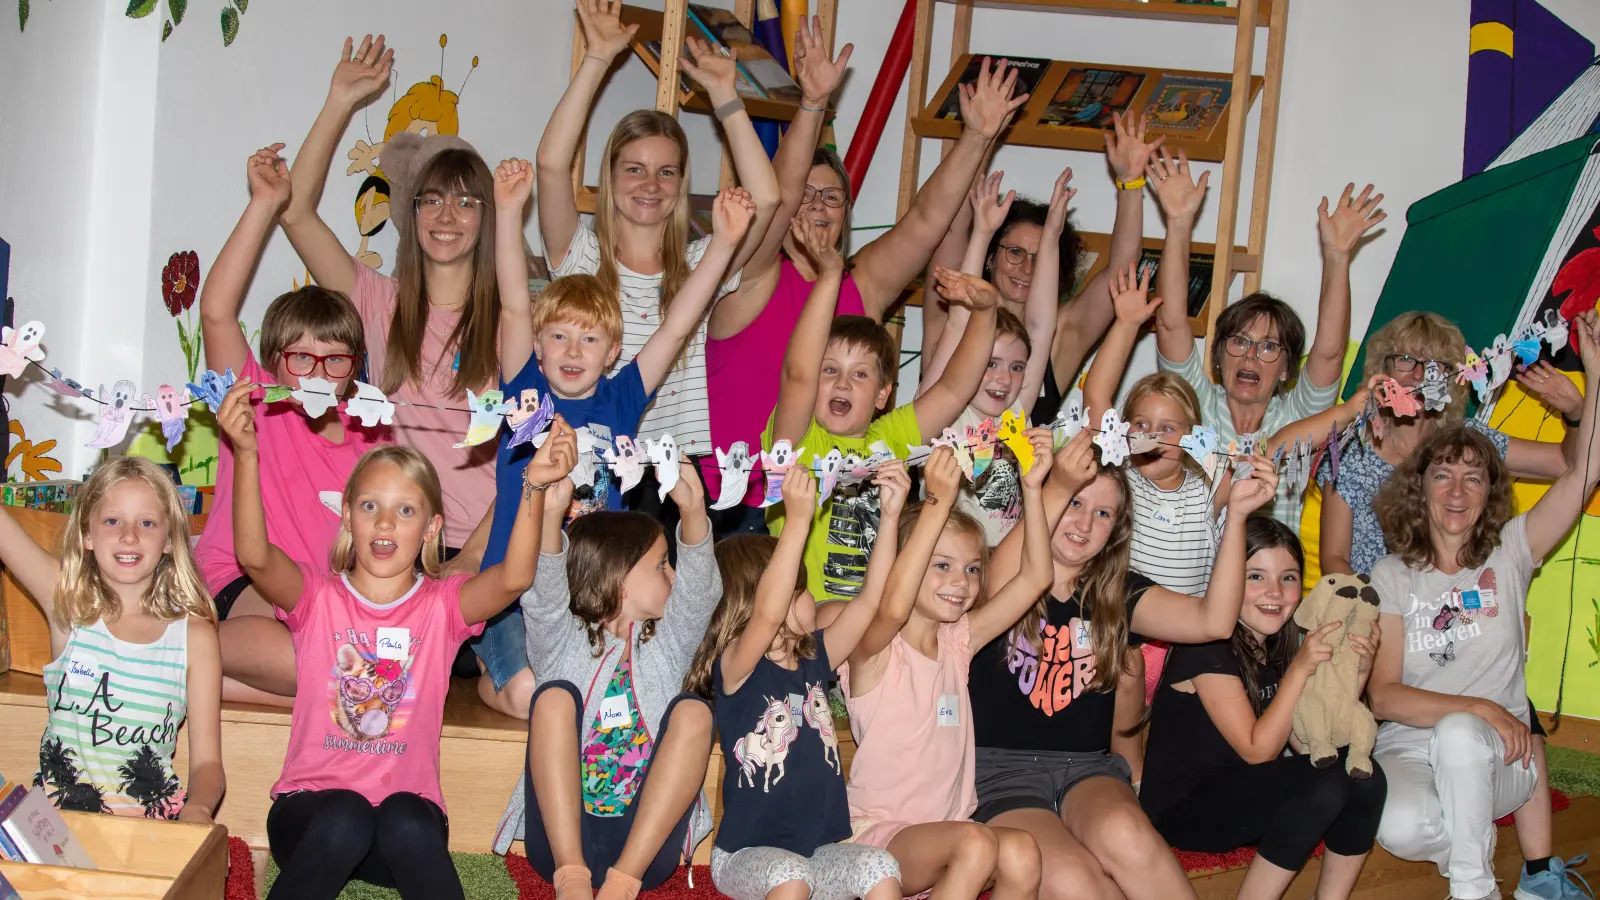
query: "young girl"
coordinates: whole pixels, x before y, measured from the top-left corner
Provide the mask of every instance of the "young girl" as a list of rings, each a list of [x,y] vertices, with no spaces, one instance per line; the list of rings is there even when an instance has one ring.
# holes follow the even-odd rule
[[[996,900],[1033,897],[1038,887],[1039,851],[1028,835],[1008,828],[993,829],[968,821],[977,804],[973,778],[973,704],[967,695],[967,677],[972,651],[1002,633],[1048,584],[1048,543],[1040,487],[1051,466],[1049,431],[1035,428],[1027,433],[1036,455],[1033,468],[1024,476],[1025,561],[992,597],[988,597],[987,548],[980,525],[953,507],[961,474],[949,448],[936,448],[926,467],[927,500],[903,513],[899,527],[901,548],[876,618],[839,674],[859,749],[852,761],[848,790],[854,843],[887,848],[900,864],[902,890],[907,896],[934,889],[940,896],[972,899],[992,883]]]
[[[1140,809],[1131,787],[1129,764],[1110,752],[1123,671],[1131,667],[1133,634],[1178,643],[1217,641],[1231,634],[1238,618],[1244,567],[1244,518],[1271,499],[1277,481],[1269,461],[1255,456],[1253,476],[1230,484],[1229,514],[1210,585],[1201,599],[1170,591],[1129,570],[1128,555],[1133,527],[1132,492],[1120,466],[1096,472],[1087,430],[1059,453],[1056,467],[1074,475],[1050,479],[1044,500],[1053,534],[1054,584],[1010,633],[988,643],[973,658],[971,677],[977,751],[977,821],[1028,831],[1041,847],[1044,863],[1040,894],[1046,900],[1121,894],[1133,900],[1195,896],[1174,856]],[[1022,546],[1015,531],[996,549],[992,565],[996,579],[1019,572]]]
[[[862,593],[847,603],[826,627],[818,630],[816,602],[808,590],[802,559],[807,531],[798,527],[785,529],[781,536],[737,535],[717,543],[716,554],[725,593],[698,652],[685,687],[713,700],[724,760],[737,761],[723,780],[723,812],[711,866],[715,888],[735,900],[778,899],[802,886],[810,896],[899,900],[899,866],[886,850],[852,843],[848,805],[828,691],[835,661],[847,658],[875,616],[897,543],[897,520],[911,485],[902,460],[886,463],[873,478],[880,489],[882,522]],[[808,522],[817,501],[816,483],[806,468],[794,465],[785,476],[783,490],[787,509],[797,522]]]
[[[190,552],[188,522],[177,492],[168,476],[147,459],[124,456],[103,462],[83,486],[64,533],[60,558],[41,547],[0,506],[0,563],[40,607],[49,623],[52,657],[43,670],[49,713],[33,783],[61,809],[210,823],[224,790],[220,727],[221,677],[214,611]],[[185,791],[173,767],[179,726],[188,720],[188,787]]]
[[[577,0],[576,6],[586,55],[546,126],[536,157],[540,230],[556,277],[579,273],[594,274],[617,292],[624,312],[623,351],[613,366],[613,375],[634,359],[660,324],[681,286],[709,247],[709,239],[689,243],[688,142],[674,117],[649,109],[625,115],[611,132],[602,158],[594,228],[581,224],[571,172],[583,129],[598,88],[618,55],[627,51],[636,26],[624,26],[620,20],[621,0]],[[772,166],[736,91],[734,58],[715,54],[706,43],[690,37],[680,64],[705,89],[725,132],[739,181],[755,201],[756,215],[749,233],[764,235],[778,204],[778,189]],[[711,454],[705,364],[705,324],[703,316],[680,365],[672,366],[639,426],[639,434],[652,439],[669,432],[688,454]],[[755,251],[759,238],[744,242],[726,271],[737,274]],[[718,292],[718,297],[738,285],[736,274]]]
[[[1301,599],[1303,555],[1299,540],[1285,525],[1263,515],[1247,521],[1244,598],[1231,640],[1174,647],[1152,710],[1140,802],[1161,835],[1177,849],[1223,854],[1251,844],[1259,849],[1238,892],[1242,898],[1280,898],[1320,841],[1328,843],[1315,895],[1332,900],[1349,897],[1376,835],[1387,788],[1381,768],[1374,765],[1371,776],[1362,780],[1347,775],[1342,761],[1318,770],[1305,755],[1283,753],[1289,743],[1300,749],[1292,734],[1294,708],[1314,669],[1333,655],[1326,638],[1339,625],[1326,624],[1300,642],[1292,617]],[[1376,634],[1350,634],[1364,681],[1374,658]]]
[[[252,272],[277,215],[290,198],[291,186],[287,164],[277,156],[283,145],[277,143],[252,155],[247,170],[252,198],[201,289],[200,306],[207,368],[219,372],[231,368],[242,381],[299,388],[302,376],[331,381],[335,396],[345,397],[366,347],[361,318],[347,298],[313,284],[279,297],[269,305],[262,323],[259,358],[251,352],[237,318]],[[338,494],[366,450],[390,438],[389,428],[366,429],[338,408],[312,421],[293,399],[284,403],[258,405],[255,422],[265,470],[263,503],[270,539],[294,560],[321,565],[327,560],[340,526],[339,512],[323,498]],[[223,699],[292,707],[296,676],[292,638],[238,564],[233,547],[232,506],[234,453],[229,441],[220,443],[215,502],[194,555],[216,605],[223,666]]]
[[[639,512],[600,511],[578,518],[564,535],[559,527],[571,495],[570,481],[551,489],[536,583],[522,598],[528,659],[539,684],[530,708],[528,765],[497,831],[496,850],[503,854],[515,837],[524,839],[530,865],[566,900],[592,897],[596,887],[602,900],[632,900],[639,890],[661,884],[710,829],[710,817],[697,798],[708,765],[712,731],[711,711],[703,698],[680,689],[721,593],[701,483],[686,460],[671,495],[682,514],[677,540],[677,572],[668,561],[668,543],[659,522]]]
[[[405,898],[462,898],[463,890],[448,853],[448,823],[439,781],[439,745],[451,663],[462,642],[533,583],[544,493],[552,481],[564,480],[576,459],[576,436],[560,418],[524,476],[524,501],[505,562],[476,575],[441,577],[443,523],[440,485],[429,460],[413,448],[389,445],[371,450],[357,465],[344,489],[340,532],[328,564],[295,561],[269,541],[263,512],[256,414],[248,399],[258,386],[243,380],[230,389],[217,416],[235,451],[234,533],[237,557],[265,599],[281,610],[294,640],[298,678],[287,753],[267,821],[270,850],[282,870],[269,898],[334,898],[352,878],[399,889]]]

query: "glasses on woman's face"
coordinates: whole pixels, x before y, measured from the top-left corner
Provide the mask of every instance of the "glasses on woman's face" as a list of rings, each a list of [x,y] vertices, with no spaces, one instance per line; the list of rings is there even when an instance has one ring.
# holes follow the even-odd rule
[[[356,361],[353,355],[345,354],[318,355],[300,351],[283,351],[282,356],[289,373],[297,377],[310,376],[320,364],[325,375],[332,379],[341,379],[351,376]]]
[[[479,214],[484,204],[481,199],[467,195],[456,194],[444,195],[429,193],[415,199],[414,206],[418,216],[425,218],[438,218],[447,206],[459,217],[473,217]]]
[[[1406,354],[1396,353],[1385,356],[1383,361],[1385,372],[1398,374],[1414,372],[1418,367],[1434,363],[1445,365],[1444,361],[1423,359]]]
[[[804,190],[802,197],[802,205],[811,205],[819,195],[824,205],[829,208],[837,209],[844,207],[847,197],[845,190],[838,188],[817,188],[808,184]]]
[[[1025,248],[1017,245],[1002,244],[998,248],[1010,264],[1017,267],[1025,267],[1032,268],[1037,258],[1037,253],[1029,251]]]
[[[1268,363],[1276,361],[1283,352],[1283,345],[1279,342],[1271,339],[1255,340],[1244,334],[1235,334],[1228,337],[1224,345],[1229,355],[1240,358],[1252,355],[1261,362]]]

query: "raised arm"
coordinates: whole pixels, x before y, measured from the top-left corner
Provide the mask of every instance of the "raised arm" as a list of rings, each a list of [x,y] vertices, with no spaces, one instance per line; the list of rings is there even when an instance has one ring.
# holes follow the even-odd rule
[[[1327,574],[1341,573],[1355,574],[1351,560],[1353,541],[1353,510],[1338,492],[1334,481],[1328,480],[1322,486],[1322,500],[1319,535],[1319,556],[1322,573]]]
[[[1511,437],[1505,457],[1507,467],[1514,478],[1537,479],[1554,479],[1582,457],[1582,449],[1578,442],[1580,428],[1569,424],[1562,442],[1558,444],[1549,442]],[[1526,392],[1534,396],[1563,417],[1567,423],[1580,422],[1585,408],[1585,398],[1573,380],[1548,362],[1542,360],[1530,367],[1526,367],[1514,377]]]
[[[820,372],[842,280],[843,260],[835,247],[827,243],[819,228],[809,220],[801,219],[794,224],[802,246],[817,264],[817,278],[790,338],[785,356],[779,394],[774,414],[773,439],[797,442],[804,436],[812,420],[820,383]]]
[[[696,331],[738,247],[758,213],[748,193],[742,188],[730,188],[719,193],[713,203],[714,233],[707,249],[684,283],[657,329],[636,356],[643,387],[647,395],[659,386],[687,341]]]
[[[897,556],[899,519],[910,492],[911,481],[903,460],[893,459],[881,465],[871,481],[879,487],[880,523],[866,571],[861,592],[850,601],[825,603],[818,608],[818,625],[824,629],[824,641],[830,663],[836,667],[850,657],[871,623],[875,620],[888,579]]]
[[[1206,193],[1210,171],[1202,173],[1197,183],[1192,177],[1187,156],[1181,149],[1175,162],[1164,149],[1159,159],[1150,165],[1147,175],[1166,218],[1166,234],[1159,263],[1157,290],[1163,297],[1188,298],[1190,252],[1194,224]],[[1160,356],[1171,363],[1180,364],[1187,361],[1194,350],[1194,338],[1188,319],[1185,300],[1176,300],[1161,309],[1156,320],[1157,345]]]
[[[1296,441],[1304,441],[1315,445],[1326,439],[1333,430],[1342,431],[1358,418],[1367,405],[1372,387],[1382,379],[1382,375],[1374,375],[1371,381],[1357,389],[1350,399],[1313,415],[1296,421],[1284,426],[1269,436],[1263,444],[1258,445],[1259,452],[1271,459],[1280,448],[1291,448]]]
[[[936,272],[940,290],[951,303],[968,305],[971,318],[944,371],[913,403],[922,440],[928,440],[953,423],[972,400],[980,387],[994,344],[996,309],[999,299],[995,288],[976,276],[941,269]]]
[[[970,310],[959,304],[944,304],[934,287],[939,267],[930,269],[924,292],[924,348],[931,348],[931,353],[923,358],[919,386],[919,395],[936,382],[943,373],[970,321]],[[965,256],[960,262],[960,273],[981,278],[988,245],[1007,217],[1016,195],[1013,189],[1001,196],[997,193],[1005,173],[998,171],[974,182],[966,207],[973,209],[971,231]],[[925,310],[939,308],[942,323],[934,341],[926,332],[932,326]],[[1024,391],[1022,397],[1030,396]]]
[[[1026,433],[1034,452],[1034,463],[1022,479],[1023,518],[1021,562],[1018,573],[992,594],[986,603],[969,614],[970,650],[974,655],[991,641],[1008,631],[1053,584],[1053,562],[1050,547],[1051,530],[1045,513],[1042,486],[1052,466],[1052,434],[1048,428],[1033,428]],[[1069,460],[1080,472],[1092,470],[1093,458]],[[1084,457],[1093,452],[1079,447]]]
[[[249,204],[224,245],[201,289],[200,302],[203,341],[207,368],[220,372],[229,368],[241,372],[250,354],[238,317],[253,272],[279,212],[289,201],[291,186],[288,165],[277,155],[284,145],[275,144],[255,152],[246,165],[251,197]],[[261,360],[261,365],[270,371],[277,360]]]
[[[749,620],[740,636],[724,650],[721,660],[723,692],[730,695],[736,693],[771,647],[795,598],[795,585],[817,500],[816,481],[804,466],[790,466],[784,477],[782,491],[785,508],[793,524],[780,533],[772,556],[757,585],[756,596]]]
[[[259,449],[250,397],[258,385],[240,380],[230,389],[217,413],[217,421],[234,449],[233,511],[234,553],[240,565],[264,599],[286,612],[291,612],[298,603],[305,585],[300,567],[283,551],[269,541],[261,495]]]
[[[1133,263],[1116,272],[1112,282],[1112,299],[1116,317],[1091,365],[1084,383],[1083,401],[1092,421],[1114,406],[1117,389],[1124,375],[1128,360],[1144,326],[1163,304],[1162,297],[1147,301],[1150,276],[1149,269],[1139,276]]]
[[[1356,246],[1365,234],[1387,217],[1379,207],[1383,194],[1374,195],[1370,184],[1353,200],[1354,184],[1349,184],[1341,197],[1337,207],[1330,216],[1327,197],[1323,198],[1319,207],[1319,233],[1323,262],[1322,282],[1316,331],[1302,374],[1313,387],[1326,387],[1335,383],[1340,377],[1349,337],[1351,296],[1350,289],[1350,264]]]
[[[938,268],[954,268],[973,274],[981,274],[987,247],[979,250],[976,265],[969,266],[976,236],[973,232],[974,215],[969,191],[969,199],[961,205],[944,237],[935,249],[925,270],[922,300],[922,338],[919,361],[919,384],[930,382],[936,373],[930,377],[929,367],[946,331],[950,310],[934,290],[929,289],[933,281],[933,272]],[[982,164],[974,180],[974,188],[985,178]]]
[[[553,270],[562,263],[579,224],[577,202],[572,181],[572,167],[595,95],[618,54],[626,50],[638,26],[624,26],[620,20],[621,0],[575,0],[578,23],[584,41],[585,55],[546,125],[536,154],[539,223],[547,260]]]
[[[525,159],[509,159],[500,163],[494,174],[494,199],[496,211],[496,270],[501,307],[499,331],[500,341],[500,369],[502,381],[511,381],[520,373],[534,353],[535,337],[533,330],[532,300],[528,291],[528,268],[523,246],[523,217],[532,189],[534,176],[532,167]]]
[[[469,625],[486,621],[517,601],[533,585],[540,550],[545,494],[552,483],[567,479],[577,459],[578,450],[574,431],[559,414],[552,423],[549,435],[523,471],[523,502],[519,504],[504,558],[500,563],[473,576],[462,585],[459,601],[464,621]]]
[[[59,626],[54,615],[54,592],[59,578],[60,562],[56,555],[38,544],[22,527],[4,505],[0,505],[0,565],[17,582],[39,607],[48,622],[53,660],[65,647],[69,631]],[[89,510],[83,510],[79,515],[88,516]]]
[[[1529,549],[1534,560],[1543,560],[1574,525],[1600,480],[1600,447],[1596,440],[1596,409],[1592,400],[1585,405],[1576,443],[1580,457],[1552,485],[1528,513],[1526,526]],[[1571,321],[1571,327],[1578,335],[1580,354],[1584,364],[1586,384],[1585,397],[1600,398],[1600,315],[1591,310]]]
[[[965,194],[994,139],[1029,95],[1012,96],[1017,75],[1002,62],[991,70],[985,58],[976,85],[959,85],[959,102],[965,130],[920,190],[908,212],[890,229],[855,255],[852,271],[868,314],[879,321],[907,284],[925,267],[931,254],[943,238],[965,199]]]
[[[1271,501],[1275,495],[1278,478],[1270,460],[1257,456],[1251,459],[1256,468],[1249,478],[1233,481],[1230,487],[1229,512],[1210,581],[1205,594],[1199,599],[1160,587],[1149,587],[1135,608],[1131,629],[1144,637],[1176,643],[1200,643],[1227,639],[1233,632],[1243,598],[1246,557],[1245,534],[1248,516]]]
[[[387,84],[394,56],[393,51],[385,49],[385,37],[367,35],[352,54],[353,41],[347,37],[333,76],[327,100],[295,158],[291,173],[292,197],[280,216],[285,233],[318,285],[349,295],[354,287],[356,263],[317,211],[334,151],[355,109],[368,99],[380,93]],[[358,144],[349,172],[365,169],[377,171],[375,158],[382,148]],[[390,202],[409,203],[409,198],[396,198]]]
[[[1047,535],[1052,535],[1072,499],[1100,474],[1091,432],[1086,428],[1056,451],[1051,469],[1045,479],[1041,493],[1041,508]],[[991,553],[988,575],[990,583],[1003,584],[1013,579],[1022,571],[1025,529],[1013,528]]]
[[[217,628],[213,622],[191,615],[187,622],[186,718],[183,729],[187,732],[188,770],[184,785],[186,796],[178,820],[210,825],[225,791],[225,776],[223,768],[220,713],[222,678]]]
[[[521,607],[525,621],[525,650],[533,672],[547,671],[546,662],[555,658],[575,640],[581,640],[582,628],[571,615],[562,524],[571,504],[574,486],[569,476],[550,485],[545,494],[542,513],[544,520],[540,535],[541,547],[532,588],[522,595]]]

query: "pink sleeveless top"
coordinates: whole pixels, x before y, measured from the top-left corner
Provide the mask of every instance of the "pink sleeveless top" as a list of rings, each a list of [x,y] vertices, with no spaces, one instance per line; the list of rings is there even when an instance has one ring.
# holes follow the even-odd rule
[[[886,649],[890,659],[880,684],[861,697],[851,692],[849,663],[838,668],[858,749],[849,768],[848,797],[855,842],[884,847],[897,831],[909,825],[967,820],[976,809],[974,742],[971,705],[967,687],[969,662],[969,623],[965,615],[957,623],[941,625],[938,631],[939,658],[927,659],[897,634]]]
[[[706,371],[711,438],[715,447],[726,450],[736,441],[747,441],[753,456],[760,452],[760,438],[778,398],[784,358],[790,337],[813,287],[787,257],[781,259],[779,279],[769,302],[755,320],[730,339],[708,339],[706,351]],[[835,315],[865,315],[861,293],[848,271],[843,278]],[[699,460],[710,500],[714,503],[720,492],[720,471],[713,453]],[[764,478],[758,466],[752,473],[743,504],[756,507],[762,502]]]

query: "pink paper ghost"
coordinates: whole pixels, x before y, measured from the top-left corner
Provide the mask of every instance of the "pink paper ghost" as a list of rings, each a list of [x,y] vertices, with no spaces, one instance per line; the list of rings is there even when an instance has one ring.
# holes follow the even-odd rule
[[[5,327],[0,330],[0,373],[12,377],[20,377],[29,362],[42,362],[45,357],[44,351],[39,347],[44,331],[44,325],[37,321],[29,321],[19,328]]]

